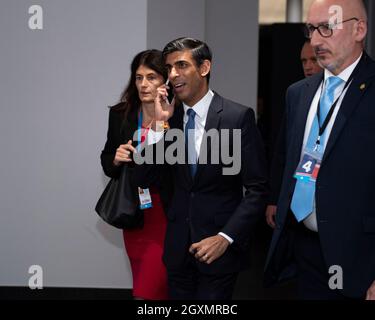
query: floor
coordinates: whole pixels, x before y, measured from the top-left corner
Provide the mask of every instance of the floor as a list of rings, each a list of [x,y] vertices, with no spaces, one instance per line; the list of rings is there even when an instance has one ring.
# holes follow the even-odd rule
[[[256,231],[255,240],[251,252],[253,262],[250,269],[243,272],[239,275],[233,298],[235,299],[244,300],[250,299],[251,300],[291,300],[296,299],[295,286],[295,281],[272,288],[263,288],[263,271],[269,245],[272,235],[272,229],[266,225],[265,221],[261,221]]]

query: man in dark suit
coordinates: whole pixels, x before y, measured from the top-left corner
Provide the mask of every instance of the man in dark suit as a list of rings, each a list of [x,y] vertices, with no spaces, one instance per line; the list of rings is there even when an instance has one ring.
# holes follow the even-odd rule
[[[171,299],[231,299],[238,272],[247,266],[249,261],[248,251],[249,243],[257,221],[261,218],[265,208],[266,188],[265,158],[261,140],[255,125],[254,113],[251,109],[226,99],[209,89],[209,80],[212,56],[209,47],[201,41],[190,38],[179,38],[167,44],[163,52],[169,73],[169,86],[173,88],[177,102],[167,103],[167,86],[160,87],[156,102],[156,120],[169,122],[170,129],[178,129],[186,136],[183,142],[186,149],[185,161],[171,165],[174,179],[174,195],[167,213],[168,221],[163,258],[167,268]],[[137,179],[142,187],[147,187],[159,172],[157,165],[143,164],[137,171]],[[222,173],[229,167],[221,157],[218,162],[211,161],[211,155],[217,151],[220,155],[227,150],[239,161],[239,171],[228,175]],[[219,143],[210,147],[211,143],[205,143],[208,130],[216,130]],[[226,144],[220,134],[225,133],[223,129],[230,135]],[[202,163],[202,153],[207,153],[207,163]],[[235,129],[240,130],[240,139],[236,139]],[[162,139],[159,143],[167,143]]]
[[[273,194],[280,194],[277,208],[276,225],[266,264],[265,275],[265,285],[271,285],[296,275],[299,296],[304,299],[331,299],[360,298],[375,299],[375,212],[372,208],[374,199],[375,157],[375,63],[363,50],[367,27],[366,11],[361,0],[319,0],[312,3],[307,19],[306,34],[310,39],[320,65],[324,68],[323,72],[289,86],[286,96],[286,114],[276,160],[275,172],[284,171],[281,190],[273,190]]]
[[[316,58],[315,53],[310,43],[310,39],[306,39],[304,44],[301,49],[300,58],[305,78],[311,76],[321,71],[322,69],[318,63]],[[271,194],[268,203],[265,214],[267,223],[271,228],[275,228],[275,217],[277,209],[276,203],[277,205],[278,194]],[[282,177],[282,172],[275,173],[272,175],[273,181],[269,182],[271,186],[276,185],[278,190],[281,183]]]

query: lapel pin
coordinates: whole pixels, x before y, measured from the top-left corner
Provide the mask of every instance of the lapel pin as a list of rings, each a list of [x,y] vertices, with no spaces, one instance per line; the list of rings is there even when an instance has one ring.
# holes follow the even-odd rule
[[[366,84],[364,83],[360,85],[360,90],[364,90],[366,88]]]

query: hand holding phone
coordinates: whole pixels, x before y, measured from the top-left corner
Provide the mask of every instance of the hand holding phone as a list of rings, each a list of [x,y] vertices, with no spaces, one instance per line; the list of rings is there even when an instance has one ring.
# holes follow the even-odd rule
[[[174,97],[174,93],[173,86],[171,85],[169,85],[169,79],[168,79],[165,84],[167,87],[167,92],[168,94],[167,99],[170,105],[172,102]]]
[[[154,118],[155,122],[153,123],[161,122],[165,122],[169,120],[172,116],[174,112],[175,102],[173,89],[167,89],[169,81],[168,79],[168,81],[158,88],[157,89],[157,95],[154,101],[155,101],[155,116]]]

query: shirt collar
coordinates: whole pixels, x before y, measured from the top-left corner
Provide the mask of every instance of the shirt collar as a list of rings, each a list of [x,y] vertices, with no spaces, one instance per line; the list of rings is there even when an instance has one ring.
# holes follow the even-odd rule
[[[209,89],[205,96],[203,96],[201,100],[197,102],[193,107],[192,105],[193,110],[195,111],[199,118],[200,118],[204,119],[206,116],[208,112],[209,106],[212,100],[214,95],[213,91]],[[190,107],[183,103],[184,113],[186,114],[187,111]]]
[[[347,82],[350,76],[359,62],[363,54],[363,52],[362,52],[358,59],[353,63],[345,69],[338,75],[336,75],[344,81]],[[334,74],[329,71],[330,70],[325,69],[324,74],[324,79],[326,80],[328,77],[335,76]]]

